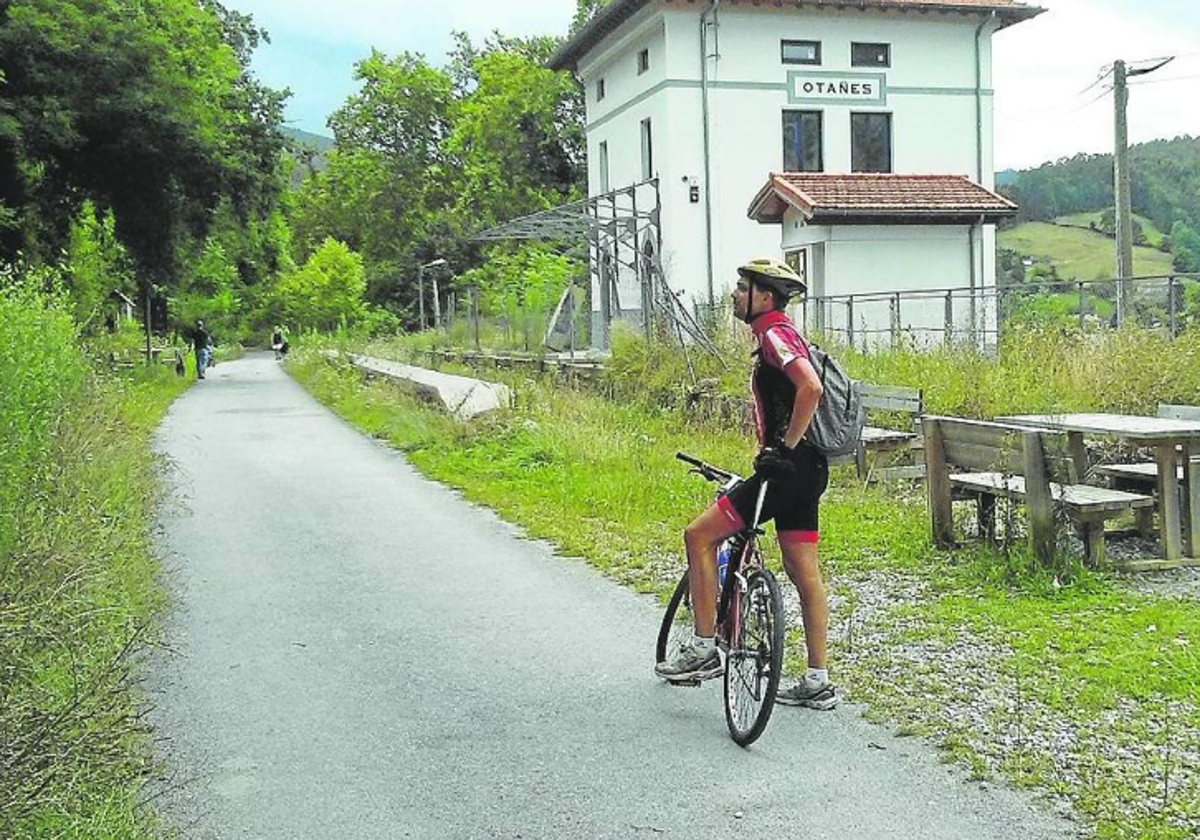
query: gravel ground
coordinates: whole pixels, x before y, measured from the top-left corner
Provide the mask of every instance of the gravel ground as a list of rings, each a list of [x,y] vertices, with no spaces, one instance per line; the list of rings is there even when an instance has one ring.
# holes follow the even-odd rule
[[[1181,568],[1173,570],[1135,573],[1120,576],[1119,580],[1122,586],[1135,593],[1168,598],[1200,600],[1200,568]]]
[[[869,705],[872,714],[899,723],[900,729],[924,734],[955,752],[964,752],[977,779],[1003,775],[1038,787],[1065,816],[1086,810],[1098,818],[1125,824],[1157,814],[1167,801],[1181,798],[1190,803],[1186,813],[1177,813],[1170,822],[1189,836],[1200,836],[1200,728],[1195,704],[1127,701],[1096,720],[1074,719],[1070,713],[1034,699],[1029,679],[1053,686],[1058,676],[1049,672],[1017,679],[1008,665],[1012,649],[959,629],[949,634],[933,634],[914,608],[928,602],[930,595],[921,581],[887,571],[833,582],[840,595],[835,606],[830,635],[835,668],[849,699]],[[1195,593],[1200,575],[1164,573],[1170,582],[1153,582],[1156,595],[1166,586]]]

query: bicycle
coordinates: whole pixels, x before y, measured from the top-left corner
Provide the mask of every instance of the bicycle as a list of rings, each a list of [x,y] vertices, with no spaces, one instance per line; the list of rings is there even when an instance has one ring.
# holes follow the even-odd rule
[[[765,480],[759,491],[753,522],[728,540],[729,556],[718,598],[716,641],[723,660],[724,705],[727,725],[734,742],[747,747],[760,737],[770,719],[781,676],[784,640],[784,615],[780,590],[774,574],[764,567],[756,541],[764,533],[758,526],[767,487]],[[688,572],[684,570],[664,613],[656,645],[656,662],[662,662],[674,655],[694,631]],[[717,498],[728,493],[742,481],[741,477],[680,452],[675,457],[693,467],[690,471],[721,485]],[[675,685],[700,685],[700,680],[671,683]]]

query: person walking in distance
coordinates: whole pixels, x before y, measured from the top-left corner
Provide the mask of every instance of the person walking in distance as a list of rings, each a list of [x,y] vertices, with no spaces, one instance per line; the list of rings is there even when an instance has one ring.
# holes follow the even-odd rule
[[[754,462],[754,474],[689,523],[684,533],[695,625],[693,636],[674,658],[656,666],[656,674],[669,681],[690,681],[718,676],[723,668],[715,641],[716,603],[718,588],[716,555],[722,541],[744,529],[751,520],[762,481],[768,481],[761,521],[774,520],[786,571],[800,596],[809,669],[795,685],[780,691],[776,702],[825,710],[836,707],[839,695],[827,672],[828,600],[818,561],[818,503],[829,482],[827,457],[804,440],[823,391],[821,380],[810,362],[808,346],[784,310],[790,298],[807,290],[803,281],[787,264],[772,258],[753,259],[738,269],[739,278],[733,296],[735,314],[751,328],[757,345],[752,380],[759,451]]]
[[[204,379],[209,360],[209,355],[211,351],[211,337],[205,327],[203,320],[197,319],[193,334],[193,347],[195,351],[197,378]]]

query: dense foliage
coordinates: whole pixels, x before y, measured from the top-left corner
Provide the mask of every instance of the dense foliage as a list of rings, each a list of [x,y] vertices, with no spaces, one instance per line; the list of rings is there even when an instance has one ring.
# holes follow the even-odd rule
[[[1176,271],[1200,271],[1200,237],[1196,233],[1200,228],[1200,138],[1181,137],[1171,140],[1160,140],[1134,146],[1131,150],[1132,205],[1135,212],[1147,218],[1168,235],[1161,247],[1173,253]],[[1019,221],[1047,221],[1063,216],[1112,207],[1114,200],[1112,155],[1082,154],[1019,173],[1015,184],[1006,189],[1020,204]],[[1111,220],[1106,227],[1102,220],[1097,229],[1111,231]]]
[[[89,200],[103,218],[112,213],[115,234],[136,264],[144,284],[175,286],[188,263],[189,250],[208,233],[224,201],[227,229],[265,219],[275,205],[281,186],[279,160],[284,141],[277,131],[283,96],[260,85],[248,74],[249,55],[261,36],[246,17],[226,10],[212,0],[90,0],[12,0],[0,14],[0,172],[0,202],[7,211],[0,237],[0,256],[11,258],[18,250],[34,261],[53,261],[69,241],[71,224]],[[262,280],[248,269],[245,282]]]
[[[375,51],[355,67],[362,88],[329,119],[337,142],[325,161],[325,169],[306,178],[297,194],[293,219],[297,259],[304,260],[330,236],[362,254],[369,302],[387,307],[413,325],[418,309],[418,266],[445,258],[455,276],[482,265],[488,256],[469,241],[471,235],[501,222],[581,197],[585,174],[582,97],[572,77],[547,70],[543,65],[559,43],[553,38],[516,39],[494,34],[479,48],[464,34],[456,33],[457,45],[446,68],[433,67],[420,55],[405,53],[391,58]],[[443,296],[466,283],[441,282]],[[515,276],[506,274],[497,284],[510,285]]]

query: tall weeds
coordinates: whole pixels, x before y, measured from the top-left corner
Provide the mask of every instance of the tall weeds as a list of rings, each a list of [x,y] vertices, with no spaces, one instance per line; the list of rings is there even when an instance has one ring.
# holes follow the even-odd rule
[[[139,370],[131,380],[91,374],[64,301],[24,284],[0,291],[0,609],[0,837],[62,836],[133,837],[147,834],[146,819],[136,807],[138,783],[148,770],[144,733],[131,688],[130,654],[138,649],[150,618],[160,601],[149,542],[149,521],[156,485],[148,444],[149,434],[168,402],[184,385],[166,370]]]

